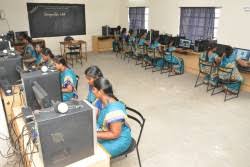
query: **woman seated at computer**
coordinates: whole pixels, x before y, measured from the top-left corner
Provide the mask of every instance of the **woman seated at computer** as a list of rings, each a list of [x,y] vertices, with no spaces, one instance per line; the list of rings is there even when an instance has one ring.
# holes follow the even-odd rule
[[[92,66],[88,67],[85,71],[85,76],[87,80],[89,86],[88,91],[87,101],[91,103],[100,110],[102,108],[102,104],[101,104],[100,100],[96,99],[96,97],[93,92],[94,81],[97,79],[102,78],[103,76],[103,74],[99,67],[95,66]]]
[[[98,141],[110,154],[113,157],[117,156],[125,152],[129,147],[132,141],[131,131],[127,122],[127,114],[125,106],[122,102],[118,101],[117,100],[113,93],[112,85],[107,79],[103,78],[99,78],[94,81],[93,92],[95,94],[96,98],[100,99],[104,107],[99,113],[97,119],[97,135]]]
[[[58,57],[54,59],[55,67],[60,73],[61,82],[62,86],[62,90],[61,88],[62,93],[63,101],[68,101],[74,98],[77,98],[77,95],[75,87],[76,87],[76,75],[73,70],[68,67],[66,63],[66,60],[62,57]]]
[[[44,65],[48,67],[50,67],[54,66],[54,60],[53,62],[54,56],[52,52],[49,48],[44,48],[41,53],[42,57],[42,60],[40,64],[41,66]]]
[[[204,61],[204,62],[208,62],[208,64],[212,65],[210,66],[201,66],[202,70],[207,72],[208,74],[212,69],[211,73],[212,73],[211,77],[210,75],[206,75],[204,79],[204,83],[208,83],[208,81],[213,85],[215,85],[214,78],[216,75],[216,66],[220,64],[221,59],[216,52],[217,48],[217,44],[215,43],[211,43],[206,51],[202,52],[200,55],[200,59]]]
[[[126,43],[131,46],[131,45],[135,44],[135,40],[136,40],[135,36],[134,31],[133,29],[130,29],[127,36],[126,37]]]
[[[237,65],[236,67],[236,62],[240,61],[239,60],[239,57],[236,58],[236,61],[235,61],[233,53],[233,48],[231,46],[227,46],[226,48],[225,46],[225,50],[224,52],[221,60],[220,67],[232,68],[232,74],[231,79],[239,82],[229,83],[224,85],[224,89],[229,92],[232,93],[237,93],[240,88],[241,83],[243,82],[243,78],[238,70]],[[219,73],[220,78],[224,78],[229,76],[223,75]]]
[[[24,60],[23,60],[26,65],[29,66],[36,62],[36,59],[37,55],[35,50],[32,44],[32,39],[25,33],[21,34],[20,33],[20,38],[25,45],[24,48],[24,52],[23,54]]]
[[[35,65],[37,65],[37,66],[41,63],[42,59],[42,55],[41,54],[43,49],[41,45],[42,44],[36,44],[35,51],[36,55],[35,56]]]
[[[159,42],[160,37],[158,36],[156,36],[156,38],[155,36],[153,40],[152,38],[152,41],[149,46],[148,49],[147,53],[144,57],[144,59],[146,62],[153,63],[152,65],[159,67],[161,67],[164,63],[161,57],[162,52],[163,54],[163,50],[162,46]]]
[[[174,38],[172,38],[169,43],[169,47],[165,53],[165,57],[164,55],[165,61],[170,65],[168,66],[172,68],[168,69],[173,71],[170,71],[176,73],[174,74],[179,74],[183,73],[184,69],[184,65],[180,58],[174,55],[173,53],[176,49],[176,47],[174,45]]]
[[[143,32],[145,33],[141,33],[139,37],[138,45],[141,46],[147,45],[147,47],[150,43],[146,40],[147,32]]]

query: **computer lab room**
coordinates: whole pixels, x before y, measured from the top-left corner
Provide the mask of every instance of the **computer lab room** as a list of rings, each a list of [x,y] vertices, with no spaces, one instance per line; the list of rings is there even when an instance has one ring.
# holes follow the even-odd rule
[[[0,0],[0,7],[0,167],[250,167],[250,32],[250,0],[79,0]]]

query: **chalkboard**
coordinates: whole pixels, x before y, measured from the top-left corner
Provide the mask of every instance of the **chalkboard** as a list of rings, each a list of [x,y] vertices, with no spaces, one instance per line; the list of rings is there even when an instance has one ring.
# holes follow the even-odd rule
[[[83,4],[65,4],[45,3],[27,3],[28,18],[29,18],[30,33],[32,38],[43,37],[65,36],[74,35],[82,35],[86,34],[85,13],[85,5]]]

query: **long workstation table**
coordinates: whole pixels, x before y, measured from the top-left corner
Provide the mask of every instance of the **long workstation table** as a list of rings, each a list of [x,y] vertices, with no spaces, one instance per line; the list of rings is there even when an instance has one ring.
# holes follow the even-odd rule
[[[173,54],[177,56],[182,58],[184,61],[185,71],[193,74],[198,75],[199,71],[199,58],[200,54],[199,52],[195,52],[191,50],[183,50],[178,48]],[[241,90],[245,91],[250,92],[250,72],[245,72],[241,71],[241,73],[244,79],[244,81],[241,87]]]
[[[27,133],[23,133],[26,125],[23,117],[22,116],[22,111],[21,109],[24,104],[24,98],[23,93],[18,86],[13,86],[13,95],[7,96],[0,90],[1,97],[0,95],[0,100],[3,101],[3,105],[5,114],[6,115],[9,126],[10,135],[12,140],[13,147],[18,147],[23,158],[23,166],[28,167],[43,167],[43,163],[39,153],[39,148],[31,141],[31,137]],[[110,156],[103,150],[101,146],[97,144],[94,155],[68,165],[68,167],[109,167],[110,165]]]

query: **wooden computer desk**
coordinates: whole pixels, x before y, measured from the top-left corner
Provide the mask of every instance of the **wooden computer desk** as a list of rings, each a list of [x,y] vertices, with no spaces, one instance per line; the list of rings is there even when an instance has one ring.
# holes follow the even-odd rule
[[[22,164],[26,167],[43,167],[42,159],[40,158],[38,149],[37,148],[30,139],[30,135],[25,135],[18,138],[16,137],[21,135],[23,130],[26,125],[22,115],[21,107],[24,106],[24,97],[18,86],[13,86],[14,94],[15,95],[7,96],[1,91],[0,94],[1,92],[0,100],[2,100],[4,104],[5,111],[7,116],[7,122],[9,122],[14,119],[14,120],[10,127],[11,135],[13,141],[17,141],[16,144],[18,144],[21,153],[24,158],[24,164]],[[85,167],[110,167],[110,159],[109,154],[108,154],[104,151],[100,145],[97,145],[94,155],[68,165],[68,167],[80,167],[78,166]]]

